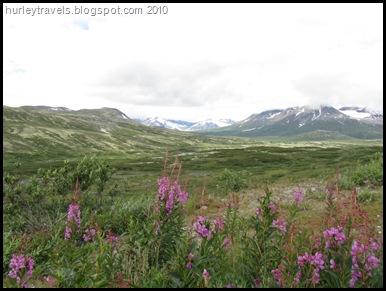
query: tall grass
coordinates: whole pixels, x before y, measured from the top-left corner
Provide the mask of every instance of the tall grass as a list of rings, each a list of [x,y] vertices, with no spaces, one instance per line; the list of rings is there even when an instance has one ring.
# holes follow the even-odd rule
[[[238,194],[233,192],[231,175],[226,176],[231,183],[225,187],[229,192],[224,210],[206,216],[200,209],[192,209],[192,221],[187,221],[186,202],[192,199],[186,189],[187,182],[180,179],[181,163],[176,155],[174,162],[166,155],[157,190],[136,200],[118,200],[109,207],[104,206],[98,183],[87,178],[73,180],[75,176],[68,174],[68,179],[76,184],[71,193],[55,194],[52,189],[60,189],[53,181],[52,173],[41,173],[32,182],[29,199],[26,203],[16,195],[21,187],[11,176],[6,177],[5,197],[12,206],[4,215],[7,220],[36,212],[27,212],[31,206],[48,212],[47,217],[52,217],[48,208],[55,206],[60,215],[48,222],[40,221],[40,226],[35,228],[31,225],[7,222],[7,228],[3,233],[3,287],[110,287],[115,288],[132,287],[207,287],[299,287],[310,288],[383,287],[383,237],[378,227],[370,224],[366,214],[360,205],[356,188],[347,190],[340,186],[338,171],[335,178],[327,182],[325,197],[325,209],[316,226],[312,228],[301,227],[297,215],[303,208],[303,193],[299,190],[293,193],[293,200],[283,208],[267,186],[257,194],[256,207],[252,216],[241,215],[239,209]],[[78,174],[92,172],[88,167],[78,167]],[[367,179],[377,176],[377,172],[368,170]],[[32,219],[30,224],[38,223],[38,219]],[[87,161],[93,169],[93,161]],[[369,167],[376,167],[370,163]]]

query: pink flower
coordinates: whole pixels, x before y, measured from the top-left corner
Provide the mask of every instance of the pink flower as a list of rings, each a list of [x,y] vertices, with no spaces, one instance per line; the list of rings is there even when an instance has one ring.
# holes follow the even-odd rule
[[[106,242],[118,242],[119,241],[118,237],[107,235],[106,236]]]
[[[274,213],[276,212],[276,210],[275,206],[273,202],[271,202],[268,204],[268,208],[270,208],[271,212]]]
[[[358,253],[359,255],[359,250],[358,246],[359,246],[358,242],[354,240],[351,252],[351,255],[356,256]]]
[[[31,278],[34,265],[34,259],[30,258],[25,259],[23,254],[22,256],[22,254],[18,256],[14,254],[13,253],[12,258],[12,260],[11,258],[9,267],[10,265],[11,271],[7,275],[11,278],[16,279],[17,284],[20,284],[21,281],[19,273],[21,269],[25,268],[27,269],[28,267],[28,271],[26,272],[26,276],[27,278]],[[22,289],[28,287],[28,283],[24,281],[21,285]]]
[[[229,249],[232,244],[232,242],[230,238],[228,237],[226,237],[223,242],[222,245],[224,248],[225,249]]]
[[[74,205],[70,204],[69,207],[66,224],[65,240],[69,240],[71,237],[72,230],[71,225],[72,223],[76,225],[77,225],[78,229],[80,229],[81,225],[81,217],[80,219],[81,214],[79,205]]]
[[[155,209],[158,214],[160,211],[160,206],[164,205],[166,210],[166,215],[170,215],[175,207],[176,209],[179,204],[185,205],[188,196],[187,192],[183,191],[177,181],[174,181],[172,185],[168,177],[163,178],[158,180],[159,189],[156,197],[159,200],[155,202]]]
[[[343,232],[339,232],[343,229],[341,226],[338,226],[338,229],[337,229],[333,227],[330,229],[323,232],[324,238],[326,239],[326,243],[325,248],[327,249],[331,247],[332,246],[340,246],[346,241],[346,237],[344,233]]]
[[[32,277],[32,273],[34,264],[34,260],[31,258],[27,258],[28,270],[26,274],[27,279],[28,278],[31,278]]]
[[[57,282],[55,278],[49,275],[47,276],[43,276],[43,280],[45,284],[48,288],[50,288],[54,287],[57,283]]]
[[[298,192],[295,192],[294,196],[294,200],[297,202],[299,202],[299,203],[303,201],[303,196],[301,192],[300,191],[296,191]]]
[[[215,230],[218,231],[223,231],[224,229],[224,221],[220,219],[216,219],[213,221],[215,225]]]
[[[351,288],[353,288],[355,285],[357,281],[357,279],[358,278],[354,277],[350,279],[349,283]]]
[[[296,275],[295,280],[297,283],[300,283],[302,274],[302,272],[303,271],[299,270]]]
[[[336,264],[332,258],[330,261],[331,266],[330,264],[330,268],[332,269],[335,269],[336,268]]]
[[[188,261],[189,259],[187,266],[186,265],[187,269],[191,269],[192,267],[191,261],[195,258],[194,254],[190,253],[188,256]]]
[[[274,220],[272,224],[273,226],[277,226],[282,232],[286,232],[286,223],[284,219],[277,219],[279,220]]]
[[[273,274],[277,284],[279,285],[277,286],[281,286],[282,284],[283,276],[279,269],[274,269],[276,270],[272,270],[271,273]]]
[[[159,198],[159,200],[163,201],[165,198],[165,194],[167,190],[169,187],[169,178],[167,177],[165,177],[161,179],[158,179],[158,183],[159,187],[157,196],[155,197]]]
[[[322,254],[318,252],[316,252],[314,256],[312,258],[310,263],[313,265],[315,265],[317,268],[324,269],[324,261],[322,259]]]
[[[80,228],[80,222],[81,224],[80,217],[80,206],[78,205],[74,205],[70,204],[69,207],[68,213],[68,217],[67,222],[68,222],[72,221],[79,226],[77,227]]]
[[[207,229],[207,228],[204,224],[205,220],[206,219],[201,216],[200,215],[197,223],[196,221],[193,225],[194,228],[197,232],[197,237],[201,237],[205,238],[205,237],[209,239],[211,238],[211,231]]]
[[[23,255],[20,255],[18,256],[14,254],[12,256],[12,260],[11,258],[9,267],[10,265],[11,270],[8,275],[11,278],[13,278],[17,280],[18,284],[20,283],[20,277],[18,276],[19,270],[25,267],[25,259]]]
[[[203,274],[205,281],[209,281],[211,277],[209,274],[209,272],[205,269],[204,268]]]
[[[312,276],[312,281],[313,285],[315,285],[320,282],[320,279],[319,268],[315,268],[317,269],[314,269]]]
[[[378,267],[379,259],[374,256],[376,255],[372,254],[368,257],[368,259],[367,260],[370,265],[374,268],[377,268]]]
[[[254,279],[253,281],[254,285],[256,288],[260,286],[261,285],[261,281],[258,279]]]

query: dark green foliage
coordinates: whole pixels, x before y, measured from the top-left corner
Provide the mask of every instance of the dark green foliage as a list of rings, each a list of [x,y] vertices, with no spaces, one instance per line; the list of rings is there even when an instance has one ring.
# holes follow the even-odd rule
[[[252,258],[247,260],[242,260],[245,262],[242,266],[245,279],[251,281],[255,278],[262,278],[264,274],[271,270],[276,269],[280,261],[280,257],[278,257],[278,250],[283,242],[276,229],[272,224],[278,217],[277,205],[271,200],[272,191],[271,193],[266,187],[265,191],[265,195],[259,199],[259,205],[260,213],[250,218],[249,222],[253,233],[246,232],[243,237],[243,241],[245,246],[243,250],[243,255],[246,258]]]
[[[383,185],[383,152],[374,152],[369,158],[368,162],[361,161],[357,161],[355,168],[350,169],[343,172],[340,177],[340,186],[345,189],[351,188],[355,186],[365,186],[370,187],[379,186]]]
[[[238,192],[242,189],[247,187],[248,186],[247,181],[248,174],[245,170],[241,171],[234,171],[230,170],[226,167],[221,174],[219,180],[223,182],[222,183],[225,193],[232,192]]]
[[[368,164],[362,165],[358,164],[356,171],[353,174],[353,182],[357,185],[373,185],[378,186],[383,185],[383,152],[377,152],[372,155]]]
[[[80,181],[80,190],[85,197],[82,201],[82,205],[89,205],[92,209],[96,210],[100,208],[103,202],[102,198],[107,184],[110,179],[116,170],[103,160],[98,160],[85,156],[81,162],[74,167],[65,159],[63,168],[49,169],[39,168],[36,173],[28,179],[22,180],[19,175],[12,174],[5,172],[3,179],[3,215],[5,221],[4,226],[7,230],[21,230],[25,228],[29,230],[38,230],[54,225],[63,218],[64,213],[68,210],[65,202],[70,202],[72,192],[77,179]],[[97,192],[93,194],[91,187],[96,188]],[[95,195],[100,196],[97,200]],[[19,171],[16,168],[15,174]],[[20,164],[16,164],[18,169]]]

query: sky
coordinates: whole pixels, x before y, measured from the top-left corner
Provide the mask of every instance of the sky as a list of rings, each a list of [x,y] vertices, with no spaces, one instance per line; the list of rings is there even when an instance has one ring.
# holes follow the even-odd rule
[[[239,121],[266,110],[283,109],[294,106],[359,106],[383,112],[383,3],[310,3],[306,4],[284,3],[260,3],[224,4],[194,3],[148,4],[144,3],[74,4],[3,3],[3,105],[15,107],[26,105],[62,106],[75,110],[107,107],[116,108],[132,118],[160,117],[194,122],[209,119],[227,118]]]

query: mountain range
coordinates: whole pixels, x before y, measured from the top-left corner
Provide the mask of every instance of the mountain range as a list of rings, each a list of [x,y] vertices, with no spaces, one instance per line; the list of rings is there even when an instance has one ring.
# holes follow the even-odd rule
[[[184,131],[195,131],[211,129],[227,126],[234,124],[236,121],[229,119],[209,119],[197,122],[191,122],[179,120],[167,119],[160,117],[149,117],[142,119],[133,119],[136,121],[144,125],[154,127],[159,127]]]
[[[257,114],[253,114],[246,119],[235,123],[229,126],[221,128],[201,131],[201,133],[213,135],[253,137],[296,137],[297,139],[312,140],[353,138],[360,139],[383,139],[383,113],[370,111],[362,107],[352,106],[342,107],[338,109],[328,106],[321,106],[317,109],[301,105],[300,107],[292,107],[285,109],[268,110]]]
[[[157,118],[149,118],[141,120],[136,120],[117,109],[111,108],[73,110],[64,107],[34,106],[9,107],[3,105],[3,153],[16,150],[45,152],[48,148],[54,150],[65,147],[69,152],[80,148],[89,149],[104,149],[113,148],[118,151],[129,152],[139,147],[146,151],[146,148],[162,148],[172,140],[182,144],[194,140],[219,136],[227,136],[230,142],[231,137],[251,137],[274,138],[293,140],[376,139],[383,139],[383,113],[371,111],[363,107],[351,106],[342,107],[338,109],[328,106],[321,106],[317,108],[312,108],[305,106],[264,111],[237,122],[228,119],[216,120],[210,119],[194,123],[186,121]]]
[[[142,119],[136,119],[134,120],[146,126],[174,129],[185,131],[194,131],[199,133],[212,135],[254,137],[271,136],[291,137],[309,140],[334,139],[356,138],[361,139],[372,139],[383,138],[383,113],[369,110],[365,107],[351,106],[340,107],[339,109],[329,106],[321,106],[318,108],[313,108],[304,106],[282,109],[268,110],[257,114],[253,114],[246,119],[237,122],[230,119],[222,119],[218,120],[210,119],[194,123],[180,120],[172,120],[159,117]]]
[[[257,114],[253,114],[246,119],[238,122],[230,119],[209,119],[197,122],[191,122],[180,120],[176,120],[159,117],[152,117],[141,119],[134,119],[135,121],[147,126],[154,127],[159,127],[184,131],[196,131],[201,133],[219,135],[252,136],[276,136],[279,129],[279,135],[292,135],[305,132],[319,130],[321,134],[326,131],[335,131],[334,127],[339,128],[339,133],[357,138],[367,138],[368,135],[364,134],[360,137],[357,133],[352,133],[348,131],[349,125],[361,124],[365,123],[374,127],[383,126],[383,113],[371,111],[364,107],[348,106],[337,109],[327,106],[321,106],[317,109],[304,106],[300,107],[293,107],[285,109],[268,110]],[[370,134],[371,138],[374,136],[379,136],[379,133]],[[379,127],[374,131],[378,132]],[[298,129],[304,126],[306,127]]]

